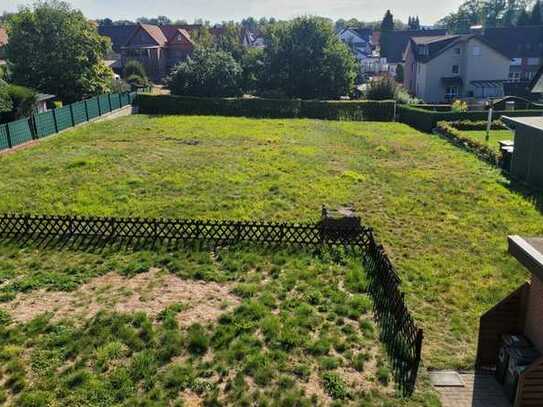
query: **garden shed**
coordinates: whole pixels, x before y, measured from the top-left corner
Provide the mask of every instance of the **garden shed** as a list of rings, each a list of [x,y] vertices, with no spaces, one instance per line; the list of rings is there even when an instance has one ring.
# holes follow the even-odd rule
[[[537,189],[543,189],[543,160],[540,159],[543,157],[543,117],[521,117],[517,118],[501,117],[507,126],[513,130],[515,134],[514,141],[514,148],[510,171],[512,178],[523,182]]]
[[[495,369],[497,379],[504,387],[505,392],[515,407],[543,406],[543,238],[530,238],[518,236],[508,236],[509,253],[532,274],[529,282],[525,283],[481,317],[476,366],[480,369]]]

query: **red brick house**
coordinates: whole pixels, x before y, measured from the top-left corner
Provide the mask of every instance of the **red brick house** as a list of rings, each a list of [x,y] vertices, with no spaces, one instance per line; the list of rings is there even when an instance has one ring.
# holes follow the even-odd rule
[[[167,76],[173,67],[180,62],[184,61],[192,52],[195,45],[189,33],[186,29],[171,25],[165,26],[157,26],[145,24],[138,24],[133,30],[126,43],[120,49],[122,67],[130,60],[136,60],[140,62],[145,66],[147,73],[151,80],[158,82]]]

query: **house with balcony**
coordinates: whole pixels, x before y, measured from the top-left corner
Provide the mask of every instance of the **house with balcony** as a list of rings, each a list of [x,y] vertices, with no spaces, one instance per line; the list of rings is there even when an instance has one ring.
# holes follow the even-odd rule
[[[487,40],[482,35],[470,34],[468,35],[445,35],[410,38],[404,56],[405,64],[404,75],[404,85],[408,90],[412,94],[428,103],[447,103],[457,99],[470,99],[475,101],[504,96],[504,83],[508,80],[511,62],[511,58]]]

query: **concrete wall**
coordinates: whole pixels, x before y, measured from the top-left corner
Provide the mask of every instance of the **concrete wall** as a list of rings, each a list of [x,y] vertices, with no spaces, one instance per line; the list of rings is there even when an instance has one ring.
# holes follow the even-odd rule
[[[530,287],[529,294],[525,331],[526,335],[534,344],[539,351],[543,353],[543,283],[541,280],[534,276]]]

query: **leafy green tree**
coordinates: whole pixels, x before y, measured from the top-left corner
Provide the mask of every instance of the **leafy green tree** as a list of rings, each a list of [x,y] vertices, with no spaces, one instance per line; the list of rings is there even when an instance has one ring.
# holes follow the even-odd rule
[[[263,64],[264,53],[263,49],[253,48],[247,50],[242,59],[241,64],[243,72],[242,75],[242,87],[245,93],[255,93],[260,90],[264,71],[264,62]]]
[[[223,24],[223,31],[221,35],[217,36],[215,45],[219,49],[231,54],[238,62],[241,61],[246,51],[242,44],[241,39],[241,26],[233,22],[227,22]]]
[[[392,14],[390,10],[387,10],[381,24],[381,31],[393,31],[394,29],[394,19]]]
[[[8,20],[7,28],[9,37],[6,53],[12,82],[45,92],[55,94],[67,104],[91,96],[108,91],[108,85],[112,77],[112,71],[104,64],[103,59],[110,45],[109,39],[98,35],[95,25],[89,22],[80,11],[74,10],[66,3],[54,0],[36,3],[33,8],[25,7]]]
[[[316,17],[300,17],[288,22],[278,23],[269,27],[266,40],[267,45],[264,51],[264,76],[265,80],[262,85],[264,89],[284,94],[284,96],[308,99],[317,98],[321,99],[330,98],[335,98],[352,93],[356,76],[358,70],[356,61],[346,45],[342,43],[334,32],[332,22]]]
[[[189,58],[175,67],[167,80],[167,84],[173,94],[178,95],[209,97],[232,97],[241,95],[242,69],[240,65],[229,53],[211,48],[197,48]]]

